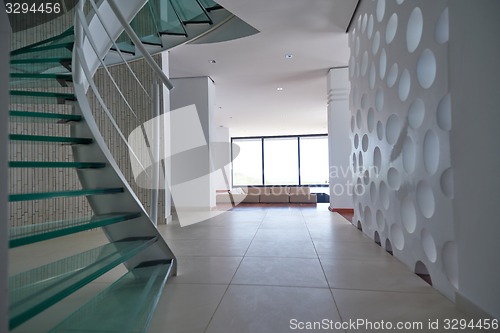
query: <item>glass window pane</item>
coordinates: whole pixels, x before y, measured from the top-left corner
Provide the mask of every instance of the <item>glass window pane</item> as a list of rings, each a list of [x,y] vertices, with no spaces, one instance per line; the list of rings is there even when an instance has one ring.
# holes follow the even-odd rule
[[[264,167],[265,185],[298,185],[298,148],[297,137],[293,138],[270,138],[264,139]]]
[[[300,137],[300,162],[301,184],[305,185],[318,184],[329,184],[329,169],[328,146],[328,140],[327,136],[322,136],[320,137]]]
[[[233,167],[233,186],[258,185],[262,185],[262,146],[261,139],[236,139],[232,142],[240,147],[240,151],[232,163]]]

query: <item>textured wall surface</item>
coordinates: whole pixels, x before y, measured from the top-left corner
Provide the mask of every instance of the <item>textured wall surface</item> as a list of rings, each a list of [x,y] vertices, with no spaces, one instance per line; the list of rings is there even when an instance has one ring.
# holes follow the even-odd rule
[[[104,101],[108,107],[110,114],[122,132],[122,137],[115,128],[109,117],[89,90],[90,102],[96,121],[105,140],[119,167],[145,208],[148,213],[151,209],[150,190],[138,186],[135,180],[130,161],[131,156],[127,145],[123,138],[127,139],[132,131],[152,118],[152,110],[151,89],[154,78],[153,72],[145,60],[141,59],[129,63],[130,70],[123,64],[109,67],[109,76],[105,69],[99,69],[94,76],[94,80]],[[158,218],[159,223],[165,222],[165,213],[164,190],[161,190],[159,195]],[[158,64],[162,65],[161,54],[153,57]],[[147,150],[136,154],[148,154]]]
[[[452,300],[458,285],[457,248],[455,241],[452,213],[453,183],[450,161],[451,108],[448,79],[448,10],[446,1],[368,0],[362,2],[353,22],[349,37],[351,52],[349,67],[351,84],[350,98],[352,143],[351,162],[355,172],[355,222],[359,221],[365,233],[393,251],[395,256],[418,273],[429,272],[434,286]]]

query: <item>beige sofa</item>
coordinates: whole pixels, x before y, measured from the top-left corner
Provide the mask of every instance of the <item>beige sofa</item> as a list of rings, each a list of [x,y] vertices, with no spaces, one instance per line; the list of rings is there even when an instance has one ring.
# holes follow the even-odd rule
[[[316,203],[317,199],[316,194],[311,194],[309,187],[305,186],[298,187],[278,186],[264,186],[260,187],[236,188],[230,191],[217,194],[217,203],[219,204],[236,203],[234,204],[243,203]]]

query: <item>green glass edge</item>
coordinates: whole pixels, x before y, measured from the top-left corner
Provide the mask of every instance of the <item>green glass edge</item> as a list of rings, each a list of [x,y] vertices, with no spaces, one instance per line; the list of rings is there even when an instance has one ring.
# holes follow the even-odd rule
[[[55,238],[75,233],[105,226],[129,220],[134,219],[141,216],[141,213],[133,213],[129,214],[123,214],[112,216],[95,221],[90,220],[83,223],[79,225],[75,225],[62,229],[58,229],[54,230],[22,237],[17,238],[9,240],[9,248],[13,248],[46,240]]]
[[[9,202],[13,202],[35,200],[41,200],[46,199],[67,197],[82,196],[99,195],[110,194],[121,193],[125,190],[122,188],[109,188],[107,189],[89,189],[85,190],[65,191],[51,192],[33,193],[17,194],[13,194],[9,195]]]

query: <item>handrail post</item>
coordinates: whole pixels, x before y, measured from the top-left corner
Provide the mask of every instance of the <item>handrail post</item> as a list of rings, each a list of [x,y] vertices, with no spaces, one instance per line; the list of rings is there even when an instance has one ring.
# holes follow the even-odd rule
[[[79,15],[75,15],[74,29],[75,33],[75,48],[83,46],[84,37],[84,33],[83,29],[82,24],[79,23]],[[74,80],[78,83],[82,83],[83,77],[83,71],[80,66],[72,66],[74,75]],[[79,0],[76,10],[83,12],[84,6],[86,0]],[[79,56],[73,51],[73,57],[72,61],[73,65],[77,64],[76,63],[75,58]],[[83,61],[83,59],[79,59],[79,61]]]
[[[158,222],[159,187],[160,175],[160,149],[161,145],[160,138],[160,117],[159,82],[155,79],[152,85],[152,140],[150,149],[152,149],[152,168],[151,172],[152,176],[151,178],[152,182],[151,187],[151,209],[150,216],[155,226],[157,226]]]

